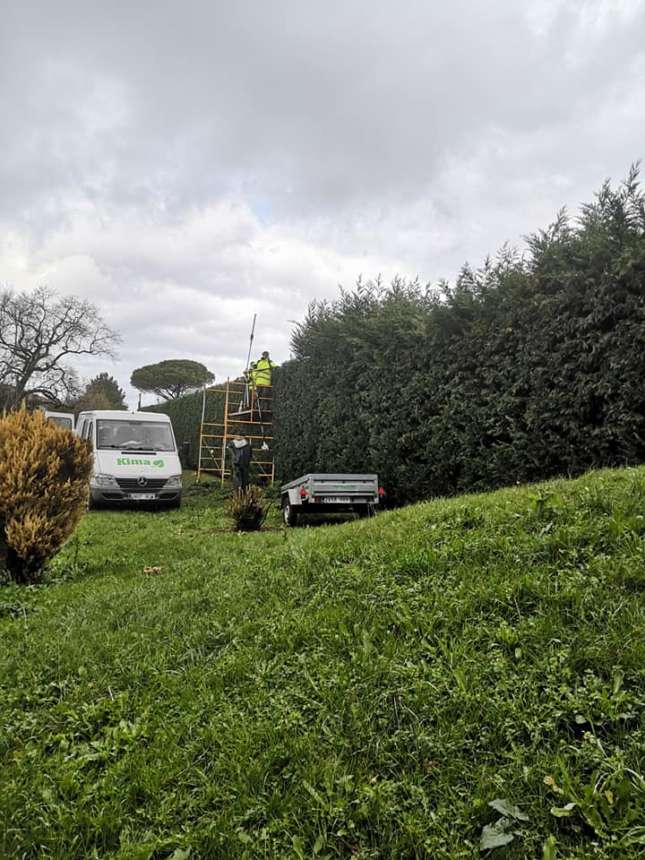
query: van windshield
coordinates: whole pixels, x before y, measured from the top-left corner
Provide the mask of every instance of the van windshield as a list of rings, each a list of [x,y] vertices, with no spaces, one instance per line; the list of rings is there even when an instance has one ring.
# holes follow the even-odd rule
[[[169,423],[131,420],[119,420],[97,419],[97,449],[110,449],[148,451],[175,451],[175,446]]]

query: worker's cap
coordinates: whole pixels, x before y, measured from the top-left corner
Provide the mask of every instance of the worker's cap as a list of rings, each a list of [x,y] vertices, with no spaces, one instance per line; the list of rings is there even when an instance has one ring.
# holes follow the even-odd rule
[[[262,356],[263,357],[268,357],[269,355],[269,351],[263,351]]]

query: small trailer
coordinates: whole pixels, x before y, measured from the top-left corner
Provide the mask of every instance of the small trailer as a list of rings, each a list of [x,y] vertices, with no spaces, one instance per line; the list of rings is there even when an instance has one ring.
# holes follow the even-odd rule
[[[281,499],[283,518],[286,525],[295,526],[301,514],[357,513],[361,517],[372,516],[384,493],[378,484],[378,476],[374,474],[308,474],[281,486]]]

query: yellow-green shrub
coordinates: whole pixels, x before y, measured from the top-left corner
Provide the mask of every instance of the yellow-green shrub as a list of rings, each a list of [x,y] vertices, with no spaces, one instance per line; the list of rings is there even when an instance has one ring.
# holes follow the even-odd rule
[[[87,444],[68,430],[46,420],[42,412],[27,413],[24,409],[0,419],[0,570],[18,582],[36,581],[46,562],[57,552],[73,532],[86,509],[93,456]]]

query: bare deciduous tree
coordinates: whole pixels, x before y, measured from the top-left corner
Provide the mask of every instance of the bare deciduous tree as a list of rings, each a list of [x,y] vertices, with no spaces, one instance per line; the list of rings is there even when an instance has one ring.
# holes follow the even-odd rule
[[[66,364],[67,360],[75,356],[90,355],[110,355],[119,338],[103,321],[96,307],[89,302],[72,296],[59,297],[55,292],[45,287],[40,287],[31,292],[14,293],[11,289],[0,292],[0,387],[9,401],[8,406],[17,406],[26,396],[39,395],[59,404],[77,393],[77,377],[75,371]]]

